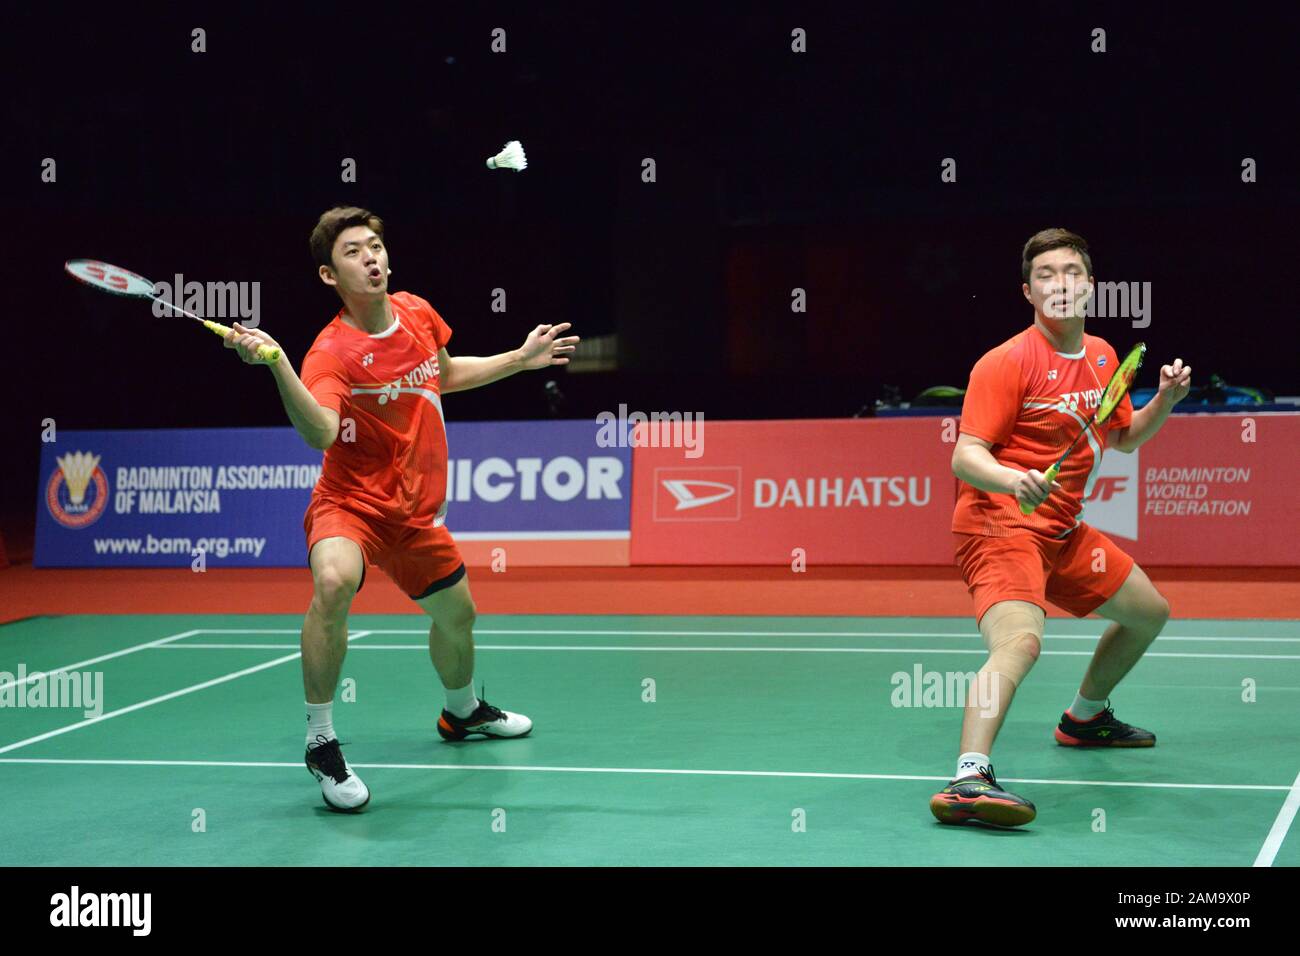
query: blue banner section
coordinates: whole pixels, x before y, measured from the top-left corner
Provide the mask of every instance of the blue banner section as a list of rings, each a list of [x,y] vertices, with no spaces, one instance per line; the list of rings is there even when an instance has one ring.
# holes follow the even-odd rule
[[[629,532],[630,526],[631,455],[625,423],[585,420],[475,423],[449,423],[448,430],[450,453],[447,526],[456,534],[499,533],[505,537],[544,532],[574,532],[573,538],[581,538],[584,532]]]
[[[39,474],[34,564],[39,567],[235,567],[306,566],[303,517],[323,459],[288,427],[261,429],[59,431],[56,442],[43,444]],[[623,422],[603,427],[595,421],[450,423],[447,528],[465,536],[599,538],[627,536],[630,525],[631,454]]]

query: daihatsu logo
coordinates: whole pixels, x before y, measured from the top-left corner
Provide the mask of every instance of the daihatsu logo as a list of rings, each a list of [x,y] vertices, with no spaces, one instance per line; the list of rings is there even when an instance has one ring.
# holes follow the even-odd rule
[[[699,480],[665,480],[661,483],[677,501],[676,511],[701,507],[728,498],[735,494],[735,487],[724,483]],[[710,494],[698,494],[691,488],[722,489]]]

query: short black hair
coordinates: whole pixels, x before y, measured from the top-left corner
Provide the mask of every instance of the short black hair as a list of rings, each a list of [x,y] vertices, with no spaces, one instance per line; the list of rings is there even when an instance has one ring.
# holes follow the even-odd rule
[[[382,219],[368,210],[359,207],[341,206],[332,208],[321,215],[311,234],[310,246],[313,257],[317,264],[335,268],[332,259],[332,249],[340,233],[354,226],[369,226],[382,240],[384,228]]]

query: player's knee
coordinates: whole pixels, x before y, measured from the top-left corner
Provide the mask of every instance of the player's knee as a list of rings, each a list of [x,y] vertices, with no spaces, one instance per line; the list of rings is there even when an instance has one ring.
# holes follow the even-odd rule
[[[451,615],[451,626],[463,631],[472,631],[477,619],[477,609],[475,604],[470,600],[456,607]]]
[[[317,571],[315,582],[316,598],[326,613],[333,612],[346,611],[359,586],[359,577],[349,573],[336,564],[328,564]]]
[[[1026,670],[1033,666],[1041,654],[1041,638],[1034,632],[1024,631],[1013,635],[1000,645],[1000,651],[1008,655],[1018,658],[1023,664]]]
[[[1166,598],[1158,592],[1155,592],[1146,609],[1146,614],[1149,625],[1154,628],[1157,632],[1164,627],[1168,620],[1171,612],[1171,608]]]
[[[442,606],[434,613],[431,634],[432,639],[470,634],[477,620],[477,608],[471,599]]]

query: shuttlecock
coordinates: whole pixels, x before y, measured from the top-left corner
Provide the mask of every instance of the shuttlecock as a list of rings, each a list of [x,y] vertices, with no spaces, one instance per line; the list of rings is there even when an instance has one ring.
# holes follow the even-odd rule
[[[528,167],[523,147],[519,141],[509,141],[498,154],[486,160],[486,164],[489,169],[513,169],[520,172]]]

